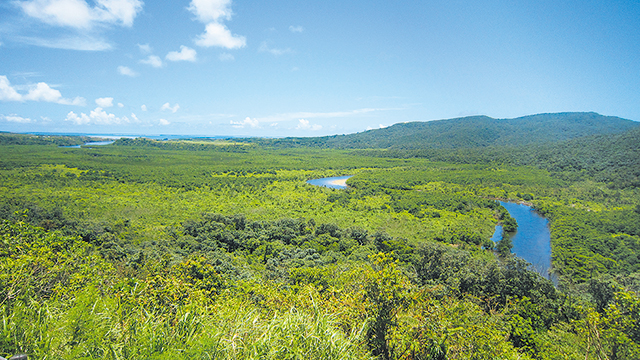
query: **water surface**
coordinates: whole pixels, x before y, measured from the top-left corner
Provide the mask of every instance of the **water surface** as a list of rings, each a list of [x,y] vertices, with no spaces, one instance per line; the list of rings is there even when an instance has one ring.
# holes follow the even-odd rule
[[[322,186],[330,188],[339,189],[345,189],[349,186],[341,185],[348,179],[353,176],[342,176],[338,177],[332,177],[316,179],[308,180],[307,183],[318,186]]]
[[[99,146],[108,145],[114,143],[114,141],[95,141],[93,142],[87,142],[82,145],[58,146],[60,147],[67,148],[80,148],[83,146]]]
[[[513,244],[512,253],[532,264],[533,270],[545,277],[550,279],[549,272],[551,268],[551,256],[550,233],[547,219],[542,216],[531,207],[526,205],[516,203],[499,201],[500,203],[518,223],[518,228],[516,232],[510,234]],[[497,241],[501,240],[502,236],[502,227],[497,227],[492,240]]]

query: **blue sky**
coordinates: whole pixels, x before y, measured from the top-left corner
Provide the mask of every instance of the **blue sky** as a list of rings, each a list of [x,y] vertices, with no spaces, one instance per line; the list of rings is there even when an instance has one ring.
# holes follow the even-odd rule
[[[131,0],[10,0],[0,2],[0,131],[194,135],[209,136],[313,136],[358,132],[406,121],[424,121],[480,114],[502,119],[547,112],[590,111],[640,121],[640,1],[497,0],[493,1],[332,1],[250,1],[234,0],[153,1]]]

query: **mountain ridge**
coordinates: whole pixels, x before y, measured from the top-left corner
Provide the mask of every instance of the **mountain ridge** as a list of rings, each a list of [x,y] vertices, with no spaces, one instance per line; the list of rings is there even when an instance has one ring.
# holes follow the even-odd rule
[[[529,145],[560,142],[586,136],[622,133],[639,126],[639,122],[612,116],[606,116],[591,112],[564,112],[536,114],[510,119],[496,119],[483,115],[437,120],[398,123],[385,128],[366,131],[352,134],[305,138],[262,139],[262,143],[280,146],[305,146],[350,149],[444,149],[475,148],[481,147]]]

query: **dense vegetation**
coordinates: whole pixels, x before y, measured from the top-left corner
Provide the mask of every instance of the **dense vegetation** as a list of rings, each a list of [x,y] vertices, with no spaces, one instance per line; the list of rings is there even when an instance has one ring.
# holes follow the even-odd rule
[[[635,174],[636,129],[611,137],[590,137],[530,147],[531,153],[499,149],[442,151],[426,156],[418,150],[346,150],[280,146],[221,140],[157,141],[129,138],[104,147],[62,148],[47,140],[19,135],[0,135],[0,168],[0,311],[4,319],[0,331],[0,357],[26,352],[32,358],[173,359],[177,358],[334,359],[637,359],[640,355],[640,194],[629,176]],[[496,199],[530,202],[551,221],[553,267],[560,280],[558,286],[528,269],[526,262],[510,255],[508,241],[496,247],[489,239],[498,221],[508,229],[518,226]],[[307,185],[307,179],[352,174],[347,191]],[[620,177],[601,177],[612,166]],[[579,166],[558,166],[568,161]]]

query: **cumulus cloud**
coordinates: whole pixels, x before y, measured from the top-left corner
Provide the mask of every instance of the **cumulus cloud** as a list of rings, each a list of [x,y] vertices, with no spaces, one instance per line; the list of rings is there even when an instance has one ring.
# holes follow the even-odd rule
[[[204,23],[217,22],[221,20],[230,20],[232,15],[231,7],[231,0],[192,0],[188,9],[197,16],[198,20]]]
[[[205,32],[198,37],[195,42],[198,46],[205,47],[217,46],[231,49],[246,47],[246,37],[232,34],[230,30],[223,24],[223,20],[230,20],[232,15],[231,6],[231,0],[192,0],[188,9],[196,16],[197,20],[205,24]]]
[[[279,56],[285,54],[292,53],[293,51],[289,48],[284,49],[270,48],[267,43],[266,41],[263,41],[260,46],[258,50],[260,52],[266,52],[270,53],[275,56]]]
[[[151,55],[147,58],[139,61],[143,64],[149,65],[156,68],[161,68],[163,65],[163,63],[159,56]]]
[[[105,108],[112,107],[113,105],[113,98],[111,97],[107,97],[103,98],[97,98],[95,101],[96,104],[100,107]]]
[[[170,122],[165,119],[160,119],[159,122],[159,124],[165,126],[170,124]]]
[[[323,127],[322,126],[317,124],[311,124],[308,120],[302,119],[298,119],[299,122],[296,128],[298,130],[310,130],[315,131],[319,130]]]
[[[223,53],[219,55],[219,60],[222,61],[232,61],[236,58],[231,54],[227,53]]]
[[[289,30],[293,33],[302,33],[304,30],[305,29],[301,26],[295,26],[291,25],[290,27],[289,25]]]
[[[128,67],[124,66],[118,66],[117,70],[119,74],[131,77],[135,77],[138,76],[138,73],[137,73]]]
[[[178,112],[176,111],[180,108],[179,104],[174,104],[176,105],[172,107],[171,108],[170,103],[166,102],[168,103],[163,104],[161,108],[161,110],[169,110],[173,113]]]
[[[137,123],[140,122],[139,118],[134,114],[136,113],[131,113],[131,117],[134,121],[135,122]]]
[[[91,122],[91,120],[86,114],[82,113],[79,115],[76,114],[72,111],[68,113],[66,118],[65,121],[70,121],[78,125],[80,125],[87,124]]]
[[[119,108],[123,108],[124,106],[124,104],[120,103],[117,104]]]
[[[141,110],[146,112],[147,110],[147,106],[143,104],[142,106],[141,104]]]
[[[216,23],[208,23],[205,28],[205,33],[201,34],[195,41],[196,45],[203,47],[209,47],[216,46],[231,49],[241,48],[246,46],[246,38],[243,36],[232,35],[230,31],[224,24]]]
[[[5,120],[6,121],[10,122],[23,123],[23,124],[28,123],[34,123],[35,121],[29,118],[20,117],[20,116],[13,114],[11,115],[5,116],[0,114],[0,118]]]
[[[77,114],[72,111],[67,114],[65,121],[69,121],[78,125],[90,124],[107,125],[116,125],[130,122],[126,116],[118,117],[111,113],[108,113],[100,107],[93,109],[88,116],[85,113]]]
[[[11,85],[7,77],[5,76],[0,76],[0,101],[22,101],[22,95],[17,92]]]
[[[174,51],[170,52],[166,55],[166,59],[170,61],[189,61],[193,62],[196,61],[196,56],[197,54],[195,50],[190,48],[183,45],[180,46],[181,50],[182,51],[178,52]]]
[[[60,91],[53,89],[47,84],[43,82],[40,82],[30,89],[28,93],[23,98],[26,100],[40,101],[51,102],[55,102],[61,98],[62,98]]]
[[[243,128],[247,126],[251,127],[252,128],[259,128],[259,121],[256,119],[251,119],[250,117],[246,117],[243,122],[230,121],[230,124],[235,128]]]
[[[99,25],[119,25],[127,27],[131,27],[136,16],[142,10],[143,2],[139,0],[96,0],[94,6],[90,6],[85,0],[28,0],[26,1],[19,1],[15,3],[29,16],[51,25],[81,29],[91,29]]]
[[[67,105],[85,105],[86,102],[84,98],[78,97],[71,99],[63,98],[60,91],[52,88],[46,83],[42,82],[29,86],[28,94],[19,94],[16,90],[10,83],[6,76],[0,76],[0,101],[38,101],[49,102]]]

